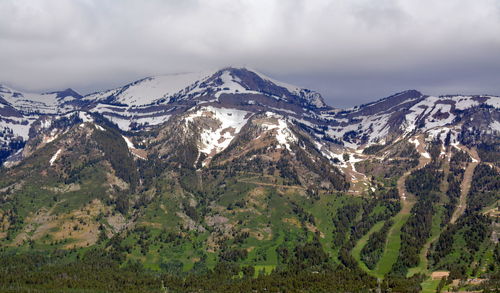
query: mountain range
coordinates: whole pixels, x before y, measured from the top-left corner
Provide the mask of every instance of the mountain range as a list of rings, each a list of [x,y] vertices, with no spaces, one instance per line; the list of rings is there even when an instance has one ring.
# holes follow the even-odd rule
[[[229,67],[213,72],[179,74],[148,77],[117,88],[83,96],[71,89],[41,94],[25,93],[0,85],[0,244],[4,253],[69,251],[68,259],[98,248],[123,254],[122,262],[137,261],[149,270],[168,272],[175,275],[210,271],[224,263],[262,273],[260,278],[295,268],[314,274],[323,271],[327,265],[335,272],[349,270],[367,278],[358,290],[379,287],[382,278],[386,289],[408,291],[440,286],[489,289],[498,285],[500,250],[498,243],[500,186],[500,97],[488,95],[459,95],[429,96],[412,89],[366,104],[344,109],[328,106],[318,92],[280,82],[254,70]],[[435,272],[445,272],[450,281],[441,285]],[[461,286],[451,283],[453,279],[462,280]],[[333,290],[348,290],[352,287],[340,287]]]

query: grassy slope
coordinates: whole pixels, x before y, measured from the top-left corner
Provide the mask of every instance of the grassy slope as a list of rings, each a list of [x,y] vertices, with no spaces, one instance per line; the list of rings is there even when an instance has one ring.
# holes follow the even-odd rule
[[[384,223],[384,221],[380,221],[373,226],[370,231],[359,240],[356,245],[353,249],[352,251],[352,255],[362,269],[367,273],[375,277],[379,278],[383,278],[383,275],[381,275],[377,274],[377,272],[370,270],[362,260],[361,262],[361,254],[360,256],[361,251],[366,244],[370,236],[374,233],[378,231],[383,227]]]
[[[399,213],[393,218],[394,224],[389,231],[385,248],[382,256],[374,271],[375,275],[383,276],[389,272],[396,261],[398,256],[401,245],[401,229],[408,219],[410,214]]]
[[[290,202],[295,202],[314,217],[317,229],[322,232],[321,241],[326,251],[336,260],[337,251],[332,248],[332,234],[331,215],[340,207],[357,199],[348,196],[338,195],[323,195],[317,200],[313,200],[300,195],[294,189],[285,188],[283,192],[276,192],[276,187],[244,182],[237,180],[227,180],[227,190],[217,200],[218,206],[228,206],[244,199],[248,199],[248,195],[257,187],[264,190],[264,194],[259,198],[256,206],[247,203],[248,207],[256,208],[256,214],[242,211],[237,209],[217,212],[216,213],[228,218],[230,223],[242,222],[239,228],[246,228],[252,231],[260,231],[267,226],[273,230],[270,234],[265,233],[262,239],[257,239],[253,235],[235,247],[248,250],[248,258],[237,262],[244,266],[250,265],[254,267],[257,275],[263,268],[266,273],[270,273],[279,263],[276,249],[281,246],[286,246],[290,251],[297,244],[312,238],[313,232],[306,228],[292,211]],[[186,242],[164,244],[152,242],[146,255],[141,254],[137,244],[138,238],[133,232],[123,243],[135,247],[129,257],[133,259],[141,260],[148,269],[159,270],[160,262],[167,262],[174,259],[182,261],[184,270],[191,268],[196,261],[204,255],[196,252],[198,250],[207,251],[206,241],[210,232],[204,232],[197,235],[191,235],[190,240],[199,243],[195,247]],[[167,193],[150,204],[142,217],[141,225],[148,226],[153,238],[164,230],[175,231],[180,219],[176,215],[181,198],[176,199]],[[218,259],[217,253],[204,253],[206,257],[205,263],[208,268],[214,267]],[[285,219],[295,219],[295,224],[285,221]]]
[[[427,278],[422,284],[421,282],[422,289],[422,293],[435,293],[438,286],[440,282],[440,280],[434,280],[430,278]]]
[[[398,192],[401,198],[402,207],[399,213],[392,218],[394,223],[388,233],[387,241],[384,253],[381,258],[374,271],[378,275],[386,275],[391,269],[398,257],[401,244],[401,229],[408,219],[411,211],[416,201],[415,196],[407,191],[405,184],[406,180],[411,173],[424,167],[430,162],[430,159],[421,155],[419,159],[419,165],[405,172],[398,180],[397,183]],[[425,152],[424,144],[422,137],[418,137],[420,143],[417,148],[420,154]]]

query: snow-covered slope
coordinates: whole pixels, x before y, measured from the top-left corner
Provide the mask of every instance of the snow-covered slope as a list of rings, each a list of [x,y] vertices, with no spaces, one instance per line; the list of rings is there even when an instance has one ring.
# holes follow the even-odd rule
[[[329,122],[324,131],[317,133],[318,137],[326,137],[341,142],[346,146],[353,148],[364,147],[375,143],[384,144],[399,137],[404,137],[418,132],[431,133],[440,133],[442,128],[448,131],[454,127],[455,137],[457,131],[461,133],[463,125],[467,125],[474,120],[473,113],[480,111],[485,111],[493,113],[480,118],[489,126],[489,131],[493,132],[497,131],[494,126],[499,119],[500,97],[490,96],[426,96],[415,91],[408,91],[365,105],[359,106],[343,111],[332,113],[323,113],[322,117]]]
[[[10,88],[6,86],[0,85],[0,161],[22,148],[31,135],[37,135],[33,128],[34,123],[41,120],[47,120],[45,117],[51,116],[56,117],[78,109],[81,107],[79,100],[81,96],[70,88],[63,91],[39,94],[31,93],[26,93]]]
[[[6,104],[23,113],[28,115],[37,114],[54,114],[67,112],[75,109],[76,107],[71,105],[72,101],[78,100],[82,97],[71,89],[67,89],[63,91],[39,94],[35,93],[26,93],[1,85],[0,86],[0,103]]]
[[[0,145],[9,155],[21,147],[26,140],[38,134],[33,125],[59,118],[79,110],[100,114],[115,124],[123,131],[145,130],[167,123],[174,117],[189,113],[188,119],[210,118],[218,122],[203,130],[198,147],[207,155],[220,152],[225,149],[252,115],[267,113],[269,117],[276,115],[277,122],[262,126],[275,133],[283,149],[290,149],[290,141],[294,136],[286,129],[292,124],[310,134],[323,149],[325,145],[333,144],[337,148],[361,149],[372,144],[383,144],[420,133],[436,139],[451,137],[453,141],[463,141],[466,134],[481,133],[491,136],[498,136],[500,121],[500,98],[493,96],[427,96],[415,90],[406,91],[371,103],[343,110],[327,106],[319,93],[277,81],[257,71],[229,67],[214,72],[192,73],[159,76],[142,79],[119,88],[82,96],[70,89],[44,94],[23,93],[0,85]],[[338,159],[338,154],[324,154]]]
[[[128,106],[141,106],[151,104],[161,99],[168,103],[170,97],[171,97],[187,87],[210,76],[210,73],[206,72],[201,72],[199,73],[191,73],[164,75],[145,78],[131,83],[119,88],[91,94],[84,97],[83,100],[93,102],[103,102],[127,105]]]
[[[224,94],[265,94],[273,96],[272,91],[263,91],[262,87],[280,89],[285,94],[292,95],[303,99],[304,103],[318,108],[327,107],[320,94],[313,91],[273,80],[261,73],[243,68],[226,68],[215,72],[207,72],[176,74],[157,76],[145,78],[131,83],[119,88],[93,93],[86,96],[81,100],[92,102],[104,102],[110,104],[118,104],[136,107],[158,103],[169,103],[173,97],[176,100],[195,99],[208,95],[212,95],[217,98]],[[274,95],[274,98],[287,100],[285,96]],[[256,82],[256,78],[261,79]]]
[[[327,107],[327,106],[320,94],[316,92],[293,85],[278,81],[271,78],[266,75],[256,71],[252,71],[256,74],[263,79],[268,81],[280,87],[287,89],[291,93],[303,98],[309,104],[318,108],[323,108]]]
[[[192,123],[195,123],[199,129],[200,138],[197,144],[200,152],[205,154],[208,159],[227,148],[236,135],[240,132],[241,128],[246,124],[252,113],[244,111],[231,109],[209,107],[203,107],[187,115],[187,116],[184,120],[187,126]]]
[[[128,84],[123,87],[87,95],[81,99],[87,103],[90,111],[97,112],[111,120],[124,130],[132,130],[161,124],[167,121],[172,115],[184,112],[196,105],[220,105],[241,110],[261,111],[268,110],[287,112],[300,116],[305,114],[309,117],[315,116],[316,109],[329,109],[324,102],[320,94],[313,91],[275,81],[262,74],[242,68],[226,68],[213,72],[191,73],[150,77]]]

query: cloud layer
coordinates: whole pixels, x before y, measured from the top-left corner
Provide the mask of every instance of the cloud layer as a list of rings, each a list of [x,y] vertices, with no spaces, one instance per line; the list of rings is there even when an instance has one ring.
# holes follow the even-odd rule
[[[113,87],[138,78],[151,75],[212,69],[230,65],[245,66],[254,68],[285,81],[319,90],[330,104],[338,106],[354,105],[388,95],[400,90],[415,88],[430,94],[457,93],[487,93],[500,95],[500,2],[496,0],[382,0],[378,1],[366,0],[209,0],[147,0],[1,0],[0,8],[0,82],[25,90],[40,91],[71,87],[84,92]]]

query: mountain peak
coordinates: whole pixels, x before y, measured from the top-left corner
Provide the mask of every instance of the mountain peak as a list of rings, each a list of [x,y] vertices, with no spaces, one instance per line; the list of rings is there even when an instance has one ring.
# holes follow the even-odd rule
[[[389,98],[394,97],[403,97],[408,99],[412,99],[420,97],[423,95],[420,91],[413,89],[409,89],[395,94],[389,97]]]
[[[395,106],[403,104],[412,100],[414,100],[425,97],[422,93],[416,90],[410,89],[412,90],[406,90],[378,100],[374,102],[369,103],[354,107],[354,109],[361,109],[362,112],[370,112],[370,113],[382,110],[383,109],[389,109]]]
[[[297,86],[278,81],[266,75],[255,70],[242,67],[227,67],[218,71],[215,75],[221,75],[224,73],[228,73],[235,78],[234,82],[236,82],[245,88],[245,89],[265,94],[269,94],[280,98],[286,96],[293,96],[303,106],[315,108],[325,108],[327,106],[320,94],[314,91]]]
[[[120,88],[94,93],[83,97],[87,101],[99,101],[117,105],[136,106],[140,107],[155,104],[167,104],[176,101],[203,103],[218,101],[221,95],[238,96],[238,100],[249,98],[248,102],[252,101],[251,95],[258,95],[270,97],[275,101],[285,102],[310,109],[326,108],[327,106],[320,94],[311,90],[277,81],[257,71],[243,67],[228,66],[216,71],[208,72],[181,73],[177,74],[161,75],[145,78],[130,83]]]
[[[80,99],[84,96],[81,95],[71,88],[67,88],[67,89],[61,91],[57,91],[46,93],[49,94],[56,94],[56,98],[59,99],[63,99],[67,97],[73,97],[76,99]]]

